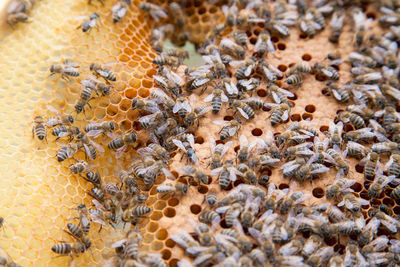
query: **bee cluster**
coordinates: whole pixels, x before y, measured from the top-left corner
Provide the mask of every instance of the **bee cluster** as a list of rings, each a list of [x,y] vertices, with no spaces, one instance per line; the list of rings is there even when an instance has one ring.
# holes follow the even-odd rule
[[[148,192],[154,188],[161,198],[170,195],[185,198],[190,188],[217,182],[220,190],[214,188],[205,197],[208,208],[201,212],[197,222],[191,221],[194,233],[182,231],[170,237],[194,261],[180,260],[179,266],[205,266],[209,265],[242,266],[286,265],[291,266],[374,266],[399,264],[400,243],[397,238],[400,222],[391,207],[400,200],[400,142],[400,120],[398,112],[400,97],[398,51],[399,25],[396,2],[375,3],[383,14],[378,20],[386,34],[380,36],[367,34],[369,21],[362,8],[368,1],[353,3],[338,1],[278,1],[273,4],[255,0],[251,1],[208,1],[223,11],[226,21],[212,29],[204,42],[196,48],[206,63],[198,67],[187,67],[182,63],[190,56],[181,48],[163,49],[164,40],[171,37],[175,44],[190,39],[190,32],[183,31],[186,20],[185,3],[170,3],[167,8],[150,3],[140,3],[139,8],[159,23],[153,30],[152,45],[159,54],[152,62],[159,68],[153,78],[156,85],[148,99],[133,98],[132,109],[139,112],[139,131],[115,135],[117,125],[110,121],[89,122],[80,128],[72,115],[59,114],[46,120],[39,116],[34,119],[33,134],[40,140],[47,140],[48,129],[58,139],[69,138],[57,152],[57,161],[73,161],[68,170],[94,185],[89,191],[94,208],[88,209],[83,204],[79,205],[79,224],[67,223],[68,232],[77,242],[56,244],[51,249],[57,254],[75,256],[88,250],[92,244],[87,236],[91,223],[121,228],[138,226],[153,211],[146,203]],[[345,19],[354,25],[354,52],[348,54],[351,77],[347,80],[340,77],[338,69],[346,63],[339,54],[329,54],[325,60],[312,65],[299,61],[285,70],[267,60],[277,50],[272,37],[288,38],[292,27],[298,27],[305,38],[312,38],[325,29],[331,33],[327,41],[338,44]],[[309,122],[291,122],[282,133],[274,135],[271,130],[289,121],[293,106],[294,90],[300,90],[311,76],[326,84],[325,94],[333,96],[344,107],[322,133]],[[112,266],[166,266],[160,255],[141,251],[142,235],[134,230],[129,230],[124,239],[112,244],[116,254],[107,262]],[[82,92],[75,105],[76,114],[85,113],[94,97],[108,97],[118,76],[108,67],[94,62],[89,68],[92,74],[80,81]],[[115,174],[119,182],[106,181],[100,174],[102,168],[91,163],[106,150],[115,151],[116,160],[132,154],[130,167]],[[213,124],[221,125],[217,140],[209,139],[210,158],[203,158],[196,153],[197,132],[205,118],[229,114],[230,120],[213,120]],[[301,190],[302,184],[329,175],[337,177],[326,189],[325,202],[309,205],[311,195]],[[80,77],[79,64],[66,60],[50,67],[50,75],[57,74],[67,80]],[[264,118],[269,129],[265,137],[251,141],[240,131],[254,120]],[[353,179],[347,158],[356,158],[365,179],[366,190],[355,193],[358,182]],[[132,4],[129,0],[120,0],[112,9],[114,23],[121,21]],[[179,169],[179,180],[168,168],[177,152],[187,164]],[[271,171],[281,173],[282,180],[288,179],[289,188],[278,188],[269,178]],[[249,42],[247,32],[257,25],[264,25],[255,42]],[[98,16],[94,16],[80,28],[85,32],[97,25]],[[373,205],[374,200],[385,194],[393,205]],[[259,88],[264,89],[271,103],[255,95]],[[164,176],[169,180],[156,186],[157,178]],[[230,151],[237,138],[239,147]],[[366,214],[364,206],[373,206]],[[229,157],[235,151],[235,159]]]

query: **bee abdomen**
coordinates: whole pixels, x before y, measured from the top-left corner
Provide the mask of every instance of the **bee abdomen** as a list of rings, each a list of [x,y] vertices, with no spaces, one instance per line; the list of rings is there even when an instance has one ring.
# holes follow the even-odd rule
[[[214,97],[212,101],[212,112],[213,114],[217,114],[220,110],[222,105],[222,102],[221,97]]]
[[[58,254],[62,254],[63,255],[68,254],[72,251],[72,247],[71,244],[67,243],[59,243],[61,244],[57,244],[52,247],[52,251]]]
[[[34,132],[38,139],[41,140],[45,139],[47,135],[46,130],[44,126],[45,125],[40,124],[35,127]]]
[[[145,206],[137,206],[133,209],[132,213],[133,215],[138,216],[143,216],[150,212],[152,210],[149,207]]]
[[[222,172],[219,179],[219,184],[221,188],[221,189],[225,189],[229,186],[230,182],[229,173],[227,172]]]
[[[124,143],[122,139],[118,137],[119,138],[117,138],[113,140],[108,144],[108,148],[114,150],[116,150],[122,147],[123,145],[124,147]]]

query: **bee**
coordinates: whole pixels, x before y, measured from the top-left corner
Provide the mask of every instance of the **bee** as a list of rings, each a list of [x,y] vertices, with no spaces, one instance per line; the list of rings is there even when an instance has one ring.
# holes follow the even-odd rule
[[[164,40],[168,37],[172,35],[175,29],[174,25],[170,24],[164,24],[162,25],[154,28],[151,33],[152,33],[150,40],[151,43],[156,52],[161,53],[163,50],[164,44]]]
[[[237,88],[241,89],[243,91],[253,93],[260,84],[260,80],[257,78],[251,78],[249,79],[245,79],[239,80],[237,84]]]
[[[96,159],[97,155],[97,151],[99,151],[102,153],[106,152],[105,151],[103,147],[103,146],[100,145],[92,140],[91,140],[82,132],[81,132],[77,135],[77,139],[80,141],[80,145],[84,147],[86,156],[93,160]]]
[[[139,9],[144,11],[150,14],[151,17],[157,22],[159,22],[160,18],[167,18],[168,15],[167,14],[166,10],[164,10],[164,8],[155,4],[145,2],[141,2],[139,5]],[[177,5],[178,7],[180,6],[178,5]]]
[[[335,146],[334,147],[333,149],[328,149],[326,153],[333,159],[333,163],[335,164],[335,168],[337,169],[344,174],[347,175],[349,171],[349,167],[348,165],[341,155],[339,147]]]
[[[361,159],[367,156],[371,151],[369,148],[367,148],[360,144],[355,142],[349,141],[346,148],[344,152],[344,156],[349,156]]]
[[[164,111],[160,112],[159,112],[145,116],[142,116],[139,120],[141,127],[143,127],[145,129],[149,129],[153,128],[158,125],[159,125],[163,122],[168,118],[168,114]]]
[[[313,38],[315,36],[316,32],[316,30],[320,30],[319,24],[317,28],[316,26],[317,24],[313,23],[312,19],[307,16],[308,15],[298,18],[300,19],[299,23],[300,29],[303,33],[307,34],[310,38]]]
[[[79,217],[73,219],[79,219],[79,225],[82,229],[85,236],[86,235],[89,233],[90,227],[89,213],[88,210],[84,204],[79,204],[77,208],[75,209],[77,209],[79,213]]]
[[[249,144],[248,140],[245,135],[241,135],[239,139],[240,148],[238,151],[238,158],[240,163],[246,162],[248,159],[253,149],[257,144],[257,142],[255,141]]]
[[[224,162],[223,166],[212,170],[210,173],[210,175],[214,176],[218,175],[219,180],[219,184],[221,188],[222,189],[226,189],[232,181],[232,182],[236,181],[236,175],[242,175],[240,176],[244,175],[233,166],[233,162],[229,160],[228,160]]]
[[[350,62],[354,65],[361,64],[359,65],[363,65],[367,67],[373,68],[378,64],[372,57],[356,52],[351,52],[349,55]]]
[[[95,199],[101,202],[104,202],[105,198],[105,191],[104,193],[103,189],[96,187],[92,188],[91,188],[89,192],[88,190],[88,194]]]
[[[183,142],[179,140],[175,139],[172,140],[175,145],[185,153],[181,155],[183,156],[184,155],[189,159],[192,164],[194,164],[198,162],[198,159],[195,153],[194,146],[194,137],[192,134],[188,134],[190,135],[187,135],[187,142]]]
[[[394,178],[396,177],[392,176],[379,175],[375,177],[374,181],[370,186],[368,190],[368,194],[370,198],[374,198],[379,197],[379,196],[385,188],[386,187],[387,187],[389,183],[393,183],[394,181],[397,185],[399,182]]]
[[[84,21],[81,25],[77,27],[77,29],[82,28],[82,31],[85,32],[91,31],[92,28],[98,27],[98,20],[100,19],[100,15],[95,12],[96,13],[91,14],[89,18],[89,20]]]
[[[212,139],[210,140],[211,156],[211,160],[210,164],[212,169],[214,169],[218,168],[222,166],[222,159],[223,157],[229,149],[232,143],[232,141],[230,141],[224,144],[219,144],[217,145],[214,139]]]
[[[101,77],[107,82],[112,81],[116,81],[117,79],[115,74],[109,69],[108,68],[97,63],[93,63],[90,65],[90,69],[95,76],[97,77]]]
[[[189,93],[196,89],[205,86],[215,79],[217,78],[217,73],[213,71],[206,69],[205,69],[193,72],[190,73],[191,80],[187,83],[186,89]],[[203,87],[202,93],[205,89]]]
[[[248,184],[255,184],[257,181],[257,176],[255,172],[250,167],[243,163],[242,163],[237,166],[238,171],[242,173],[244,175],[241,175],[242,178],[244,182],[245,182]]]
[[[354,7],[351,11],[354,23],[355,29],[355,44],[359,47],[363,44],[365,33],[366,27],[366,23],[367,25],[369,24],[364,13],[360,8]]]
[[[294,160],[288,162],[282,165],[280,169],[283,170],[283,177],[286,178],[291,178],[296,176],[296,172],[297,172],[301,165],[305,165],[307,163],[305,158],[299,157]]]
[[[62,242],[64,243],[61,243],[54,245],[51,249],[53,252],[62,255],[69,255],[73,256],[74,255],[78,255],[85,252],[87,249],[85,245],[83,243],[79,242],[72,243],[68,243]]]
[[[291,67],[287,69],[285,73],[287,77],[298,72],[301,73],[311,73],[312,69],[308,64],[304,63],[296,63]]]
[[[63,230],[66,232],[75,238],[75,239],[83,244],[84,244],[86,249],[90,248],[91,244],[91,242],[88,237],[85,236],[84,233],[81,227],[77,225],[70,223],[67,224],[68,231]]]
[[[362,104],[358,104],[360,105],[350,105],[346,107],[346,111],[348,111],[358,115],[362,117],[363,119],[368,120],[374,116],[374,111]]]
[[[279,254],[286,256],[298,254],[302,249],[304,245],[304,241],[301,239],[295,239],[282,246],[281,247],[278,251],[278,255]]]
[[[165,65],[173,67],[178,67],[181,65],[182,61],[182,60],[177,57],[161,54],[161,55],[155,58],[154,58],[152,62],[157,65],[163,66]]]
[[[338,43],[342,30],[344,24],[344,20],[345,16],[343,13],[343,10],[339,10],[341,9],[337,10],[332,14],[332,15],[330,23],[331,31],[331,33],[329,37],[329,41],[333,43]]]
[[[309,126],[304,123],[294,122],[292,122],[288,129],[293,131],[297,131],[303,134],[307,134],[306,135],[318,137],[319,134],[318,134],[317,130]]]
[[[383,115],[382,125],[387,131],[389,126],[397,122],[399,117],[396,113],[396,111],[394,107],[392,106],[386,106],[384,109],[384,110],[376,112],[375,115],[379,117]]]
[[[236,72],[236,78],[239,80],[248,78],[252,73],[256,67],[257,65],[257,59],[253,57],[251,57],[247,59],[242,61],[239,65]]]
[[[70,171],[75,174],[79,174],[85,172],[87,172],[89,169],[89,163],[85,162],[86,161],[79,160],[78,162],[69,166]]]
[[[392,154],[390,158],[390,159],[385,166],[385,170],[387,171],[389,176],[393,176],[398,177],[400,176],[400,155],[398,154]]]
[[[325,76],[330,79],[335,80],[339,80],[339,75],[338,71],[334,68],[328,65],[321,63],[315,63],[313,67],[316,72]]]
[[[34,125],[32,129],[32,137],[34,137],[36,136],[39,140],[44,141],[42,140],[47,140],[47,134],[45,126],[43,117],[39,116],[36,116],[33,121]]]
[[[284,198],[283,199],[280,205],[279,209],[279,213],[285,215],[283,214],[287,214],[291,209],[300,204],[310,197],[310,195],[308,194],[304,194],[304,193],[300,191],[297,191],[290,194],[290,195]]]
[[[329,133],[330,145],[333,146],[337,146],[340,148],[342,147],[343,139],[342,140],[343,122],[339,121],[336,125],[332,120],[329,125]]]
[[[60,64],[52,64],[49,69],[51,74],[49,75],[51,76],[55,74],[61,74],[62,79],[69,81],[69,76],[72,77],[77,77],[80,75],[78,70],[79,66],[78,64],[66,59]]]
[[[223,38],[220,42],[220,47],[225,54],[225,52],[239,59],[243,59],[245,55],[245,51],[243,47],[237,44],[232,40],[228,38]]]
[[[108,144],[108,148],[112,150],[116,150],[117,151],[116,158],[119,158],[122,154],[126,148],[127,145],[135,143],[137,140],[137,135],[133,132],[131,132],[129,133],[124,134],[120,137],[118,137],[114,139]]]
[[[243,101],[239,100],[235,100],[232,102],[232,106],[238,111],[239,111],[242,116],[247,120],[254,118],[255,114],[253,108]]]
[[[377,143],[372,145],[371,150],[379,154],[390,153],[400,150],[400,144],[399,144],[395,142],[386,141],[386,142]]]
[[[58,150],[57,154],[56,158],[57,157],[58,162],[61,162],[69,158],[71,158],[77,153],[80,148],[81,147],[77,144],[75,143],[71,143],[66,146],[65,146]]]
[[[101,134],[107,132],[111,132],[115,130],[116,128],[116,126],[114,122],[106,121],[102,122],[96,123],[98,122],[92,123],[88,123],[84,128],[84,130],[87,134],[87,136],[91,136],[96,137]]]
[[[209,206],[214,207],[216,205],[217,201],[217,196],[216,191],[215,189],[211,189],[205,196],[205,200],[204,200]]]
[[[267,153],[274,158],[279,159],[281,158],[280,149],[278,148],[274,139],[274,137],[271,131],[268,131],[266,135],[267,135],[267,138],[263,139],[257,139],[257,141],[259,145],[257,151],[263,153]]]
[[[140,113],[145,112],[155,113],[160,111],[159,107],[158,107],[157,103],[151,100],[148,101],[136,98],[132,101],[132,109],[135,110],[139,110]]]
[[[27,22],[28,18],[28,14],[32,8],[35,2],[35,0],[12,0],[14,1],[10,1],[8,5],[6,10],[7,16],[6,20],[8,24],[12,27],[19,22]]]
[[[283,73],[276,67],[269,63],[263,59],[260,59],[258,63],[262,70],[262,72],[264,76],[267,80],[271,82],[275,82],[277,80],[283,78]],[[267,87],[268,89],[271,85],[275,85],[275,87],[278,87],[274,84],[268,84]]]
[[[290,36],[290,31],[288,27],[283,23],[279,20],[275,19],[271,19],[265,25],[268,30],[274,33],[278,33],[281,36],[286,37]]]
[[[94,186],[99,187],[101,187],[102,183],[102,179],[99,173],[97,172],[95,172],[91,171],[93,172],[88,172],[85,177],[82,176],[83,178],[89,182],[91,182]]]
[[[337,199],[344,193],[350,193],[354,191],[350,188],[350,187],[354,185],[356,182],[356,180],[349,179],[345,178],[342,178],[335,180],[333,184],[328,187],[326,191],[326,198],[331,199],[329,198],[333,198]]]
[[[174,26],[175,24],[178,28],[182,28],[185,26],[185,22],[186,18],[183,11],[181,7],[178,3],[174,3],[174,2],[169,4],[169,8],[170,16],[173,20]],[[166,13],[165,14],[166,16]]]
[[[316,175],[324,173],[330,170],[322,164],[317,163],[313,163],[307,162],[308,163],[304,165],[299,167],[295,174],[296,179],[301,182],[303,182],[308,179],[310,179],[311,182],[313,177],[315,175]]]
[[[177,98],[175,104],[173,108],[173,112],[174,114],[177,113],[183,118],[185,117],[187,113],[192,111],[192,108],[187,97],[183,96],[181,96]]]
[[[7,18],[6,20],[8,24],[12,27],[16,24],[20,22],[27,22],[28,20],[28,15],[26,13],[22,12],[17,12],[19,13],[9,13],[7,14]]]
[[[113,22],[116,23],[122,20],[125,16],[131,4],[131,0],[120,0],[114,5],[113,5],[111,9]]]
[[[73,116],[69,115],[61,115],[55,108],[51,106],[47,106],[47,107],[49,110],[54,112],[57,113],[57,116],[51,117],[46,121],[45,126],[50,128],[61,125],[71,125],[74,123],[74,119]]]
[[[80,129],[78,127],[72,126],[61,125],[53,129],[52,134],[53,135],[57,137],[57,139],[70,136],[69,137],[71,142],[71,140],[80,133]]]
[[[148,147],[142,148],[136,151],[140,154],[154,156],[156,159],[166,161],[170,158],[169,153],[161,146],[157,144],[152,143],[147,146]]]
[[[337,207],[345,206],[346,209],[354,213],[360,211],[361,207],[361,205],[368,205],[369,203],[369,201],[359,198],[358,198],[352,193],[349,192],[344,194],[343,199],[340,203],[338,203]]]
[[[174,196],[176,194],[174,193],[185,194],[188,192],[188,185],[187,185],[183,183],[176,182],[175,184],[169,183],[165,183],[156,187],[158,188],[156,189],[157,193],[163,193],[163,196],[167,195],[169,193],[173,193]]]
[[[390,98],[395,101],[399,101],[400,99],[400,93],[399,89],[398,89],[391,85],[387,83],[381,85],[381,90],[384,95],[389,97]]]
[[[271,127],[272,125],[273,127],[280,123],[285,121],[289,118],[290,106],[284,103],[283,103],[274,107],[270,116]]]
[[[374,84],[378,82],[382,79],[382,74],[379,72],[372,72],[370,73],[358,75],[353,79],[353,82],[356,84]]]
[[[232,3],[233,4],[229,7],[226,5],[225,4],[222,8],[223,13],[224,11],[225,19],[225,23],[230,27],[232,27],[236,25],[239,12],[237,5],[238,4]]]
[[[189,57],[189,52],[183,49],[177,48],[170,48],[166,51],[162,53],[168,56],[172,56],[182,59],[180,60],[188,59]],[[173,4],[177,4],[175,3],[171,3],[171,5]],[[163,70],[164,72],[166,71],[164,70]],[[172,71],[171,72],[172,74]]]
[[[262,31],[259,35],[256,43],[254,46],[254,51],[259,54],[260,54],[261,57],[268,52],[273,53],[275,52],[275,48],[271,40],[271,37],[268,31]]]
[[[246,46],[248,37],[247,38],[247,34],[243,31],[236,31],[232,33],[231,36],[237,44],[238,44],[242,46]]]
[[[382,226],[388,230],[393,233],[397,233],[397,232],[400,227],[400,222],[396,219],[384,213],[384,212],[379,211],[375,214],[375,218],[376,218],[380,221]]]
[[[293,146],[287,148],[283,153],[284,158],[288,159],[286,160],[291,160],[295,158],[297,157],[295,156],[304,157],[308,157],[312,155],[314,153],[308,148],[312,147],[313,144],[310,142],[306,142],[308,143],[303,143]]]
[[[330,81],[329,81],[325,84],[328,86],[328,90],[332,93],[334,97],[337,101],[345,103],[349,102],[350,98],[350,91],[345,87],[341,87],[336,83],[334,83]]]
[[[365,179],[371,180],[375,175],[375,173],[379,164],[379,158],[380,158],[378,154],[374,152],[372,152],[368,154],[366,160],[367,160],[364,166],[364,170],[363,171]]]
[[[222,129],[219,132],[220,136],[220,140],[225,140],[237,134],[241,127],[241,120],[237,119],[234,119],[228,122],[222,121],[213,121],[214,123],[219,125],[223,125]]]
[[[167,109],[172,110],[175,105],[175,101],[162,90],[158,88],[156,88],[151,94],[152,101],[158,104],[160,104],[164,105]]]
[[[223,102],[228,102],[229,99],[228,98],[221,89],[217,88],[215,88],[212,92],[211,94],[204,98],[203,102],[210,102],[211,100],[212,112],[214,114],[218,114],[221,109]]]

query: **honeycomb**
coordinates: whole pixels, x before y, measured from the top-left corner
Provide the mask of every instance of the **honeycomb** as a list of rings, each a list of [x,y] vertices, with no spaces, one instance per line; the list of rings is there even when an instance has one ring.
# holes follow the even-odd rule
[[[157,71],[151,60],[157,56],[149,41],[154,22],[137,9],[140,1],[133,1],[128,13],[120,23],[112,24],[110,11],[113,1],[106,1],[104,6],[94,0],[91,6],[85,1],[42,0],[37,2],[30,15],[31,22],[17,25],[14,30],[1,24],[0,63],[0,111],[5,120],[1,121],[0,146],[3,152],[0,168],[2,174],[1,185],[0,215],[6,219],[5,228],[0,237],[0,247],[4,248],[15,261],[23,266],[67,266],[72,260],[68,257],[55,257],[50,248],[61,240],[72,240],[63,230],[76,214],[75,208],[78,202],[91,206],[91,198],[87,195],[90,185],[79,176],[71,174],[67,165],[74,163],[71,159],[60,164],[55,157],[59,145],[50,134],[46,143],[41,143],[31,137],[32,117],[39,115],[56,115],[48,110],[47,104],[65,113],[73,113],[75,103],[80,94],[79,83],[62,81],[58,76],[49,77],[48,66],[67,58],[79,63],[82,77],[89,72],[89,65],[93,62],[110,63],[118,78],[110,97],[102,97],[92,102],[93,108],[77,116],[78,125],[86,121],[111,120],[118,124],[120,133],[134,129],[142,136],[137,122],[138,112],[131,109],[132,98],[147,98],[154,86],[152,77]],[[142,249],[160,253],[168,266],[176,266],[179,260],[187,257],[169,236],[184,230],[192,233],[193,227],[187,223],[190,219],[197,221],[198,215],[208,207],[203,201],[205,194],[218,185],[213,181],[208,185],[190,186],[187,196],[173,196],[161,197],[153,186],[149,191],[149,197],[146,204],[152,208],[151,214],[140,226],[143,236]],[[312,64],[323,61],[329,52],[336,51],[345,56],[352,51],[353,34],[351,22],[346,21],[338,46],[327,42],[328,29],[319,33],[312,39],[304,37],[298,29],[292,28],[290,37],[283,39],[273,35],[277,51],[267,60],[282,71],[297,62],[302,61]],[[290,121],[311,120],[312,125],[322,133],[327,131],[329,123],[343,107],[340,103],[335,102],[324,89],[324,85],[311,75],[307,75],[301,88],[295,89]],[[214,26],[224,21],[221,8],[202,1],[186,1],[185,12],[188,16],[183,32],[188,32],[190,42],[200,44]],[[110,244],[125,237],[125,231],[108,226],[99,231],[98,225],[94,225],[89,236],[93,243],[90,251],[73,260],[79,266],[98,266],[115,254]],[[232,112],[223,110],[219,115],[210,115],[201,120],[201,126],[196,133],[196,153],[203,165],[207,165],[210,152],[208,142],[211,138],[218,139],[216,134],[221,127],[211,123],[218,119],[232,120]],[[95,166],[101,166],[102,175],[106,181],[118,182],[115,174],[127,167],[133,156],[128,152],[117,162],[113,153],[107,151],[91,163]],[[259,111],[255,119],[246,123],[240,132],[251,141],[271,130],[275,134],[285,131],[287,123],[273,128],[266,123],[267,111]],[[310,183],[304,183],[298,186],[314,196],[304,204],[314,204],[326,201],[325,196],[326,187],[334,181],[336,172],[332,170]],[[365,181],[362,168],[355,159],[350,158],[348,163],[351,167],[349,177],[358,181],[353,187],[356,195],[369,200],[367,191],[372,181]],[[371,207],[378,207],[382,204],[388,205],[395,215],[400,215],[400,205],[390,197],[393,187],[386,189],[379,199],[371,199],[371,206],[363,206],[363,214],[367,221]],[[102,25],[86,34],[75,29],[80,23],[80,17],[95,12],[100,13]],[[289,179],[282,179],[278,168],[269,172],[271,182],[280,189],[289,188]],[[177,151],[170,164],[170,169],[175,176],[180,176],[181,153]],[[250,44],[254,44],[263,28],[262,23],[246,32]],[[340,80],[349,80],[351,64],[345,63],[340,66]],[[374,20],[369,27],[375,31],[377,24],[374,6],[368,6],[365,13]],[[235,139],[232,148],[224,158],[234,160],[240,145]],[[271,102],[263,83],[257,91],[257,95],[267,102]],[[336,241],[329,244],[340,254],[344,254],[345,242],[340,243]],[[166,178],[159,176],[155,184],[162,184]],[[222,198],[228,192],[222,191],[217,197]],[[204,97],[195,94],[197,102]],[[210,87],[203,95],[211,93]],[[142,145],[147,142],[143,136]]]

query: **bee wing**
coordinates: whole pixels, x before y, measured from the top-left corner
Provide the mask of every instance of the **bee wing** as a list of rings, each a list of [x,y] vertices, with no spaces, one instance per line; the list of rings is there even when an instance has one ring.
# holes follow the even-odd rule
[[[103,133],[103,130],[91,130],[87,132],[87,136],[91,136],[95,138],[98,136],[102,133]]]
[[[186,110],[188,112],[192,112],[192,108],[188,99],[184,99],[186,100],[182,103],[182,108]]]
[[[227,210],[228,210],[232,207],[228,205],[229,206],[225,206],[217,208],[215,211],[220,214],[225,214]]]
[[[255,52],[259,52],[261,48],[261,46],[263,42],[262,38],[259,36],[257,40],[255,45],[254,46],[254,50]]]
[[[228,102],[229,100],[227,96],[226,97],[225,93],[222,92],[221,94],[221,98],[222,102]]]
[[[241,108],[237,108],[237,109],[240,113],[245,119],[249,120],[249,117],[246,112],[243,112],[245,111]]]
[[[322,166],[319,168],[311,171],[311,174],[319,174],[329,171],[329,168],[325,167],[326,166]]]
[[[115,242],[110,246],[113,248],[117,248],[123,246],[127,241],[127,239],[121,239],[123,240],[119,240]]]
[[[214,138],[210,138],[210,142],[208,143],[210,143],[211,153],[215,153],[214,152],[216,146],[216,143]]]
[[[240,135],[239,140],[239,144],[242,146],[247,146],[248,144],[248,140],[246,136],[242,135]]]
[[[178,267],[193,267],[194,265],[188,261],[184,259],[182,259],[177,263]]]
[[[93,160],[96,158],[92,158],[92,154],[91,154],[89,146],[85,144],[83,144],[86,155],[89,156],[90,159]]]
[[[285,111],[282,116],[282,121],[286,121],[289,117],[289,110],[285,110]]]
[[[183,103],[179,101],[176,101],[176,102],[173,108],[173,113],[176,113],[183,108],[183,106],[182,108]]]
[[[111,10],[112,12],[116,12],[120,10],[121,8],[121,2],[117,2],[114,6],[112,6]]]
[[[269,81],[275,81],[276,79],[275,74],[271,71],[265,66],[263,66],[263,70],[264,74]]]
[[[385,220],[380,220],[381,224],[383,225],[392,232],[395,233],[397,232],[397,228],[395,224],[392,224],[392,223]]]
[[[208,102],[212,101],[212,100],[214,96],[212,92],[211,94],[210,94],[203,99],[204,102]]]
[[[176,73],[166,68],[163,68],[163,72],[166,77],[171,80],[176,84],[180,86],[183,86],[184,84],[184,80]]]
[[[192,148],[194,147],[195,139],[193,135],[192,134],[188,134],[190,135],[187,135],[187,140]]]
[[[212,122],[217,125],[224,126],[228,123],[227,122],[222,120],[216,120]]]
[[[221,154],[223,156],[228,150],[232,144],[232,141],[228,141],[230,142],[225,143]]]
[[[385,164],[384,168],[385,172],[391,165],[394,161],[394,158],[391,156],[388,162]]]
[[[300,164],[295,164],[290,166],[289,166],[285,168],[282,168],[283,166],[280,168],[283,169],[283,173],[289,173],[295,170],[300,167]]]
[[[229,136],[234,136],[236,134],[237,130],[237,128],[235,127],[230,127],[232,128],[228,129],[228,132]]]
[[[211,80],[208,78],[197,78],[196,77],[195,82],[197,86],[201,86],[205,84]]]
[[[233,95],[238,94],[239,91],[238,90],[236,86],[233,82],[229,83],[225,82],[225,84],[224,82],[225,88],[227,92],[227,93]]]
[[[157,75],[153,75],[153,77],[157,83],[164,87],[167,87],[167,83],[164,77]]]
[[[97,200],[96,199],[92,199],[92,202],[96,208],[97,209],[101,211],[106,211],[106,210],[102,204]]]
[[[148,104],[145,109],[147,109],[145,110],[151,113],[156,113],[161,111],[155,102],[153,103],[149,102],[151,103],[148,103]]]
[[[236,182],[237,176],[237,175],[244,176],[242,175],[244,174],[239,171],[234,167],[230,167],[228,168],[229,174],[229,176],[230,180],[234,182],[235,180]]]
[[[58,138],[59,136],[60,138],[69,136],[69,132],[62,132],[58,134]]]
[[[202,108],[200,112],[198,112],[199,117],[200,116],[203,115],[213,109],[211,108],[213,107],[210,106]]]
[[[185,152],[187,152],[186,148],[185,147],[181,141],[176,139],[173,139],[172,142],[179,148]]]
[[[166,168],[162,168],[161,170],[162,172],[165,176],[166,177],[169,179],[174,180],[176,179],[174,175],[167,169]]]
[[[61,115],[61,113],[56,108],[51,105],[46,105],[46,107],[49,111],[58,114],[56,115]]]
[[[125,145],[124,145],[122,147],[116,150],[115,154],[115,158],[117,159],[121,158],[126,150],[127,146]]]
[[[211,170],[210,175],[212,176],[216,176],[217,175],[222,171],[223,167],[221,167]]]
[[[150,14],[155,21],[158,22],[159,22],[160,18],[166,18],[168,16],[165,10],[164,10],[160,8],[158,9],[154,9],[150,11]]]

